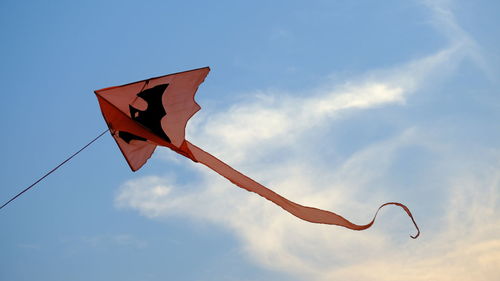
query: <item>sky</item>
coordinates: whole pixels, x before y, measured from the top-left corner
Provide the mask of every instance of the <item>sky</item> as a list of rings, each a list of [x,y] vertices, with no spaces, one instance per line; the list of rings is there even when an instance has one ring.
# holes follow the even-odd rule
[[[202,108],[187,124],[187,139],[242,172],[295,202],[336,212],[361,225],[369,221],[380,204],[396,200],[409,206],[422,232],[416,241],[408,237],[416,231],[405,213],[395,206],[382,209],[373,228],[356,232],[339,227],[306,223],[257,195],[241,190],[209,169],[161,147],[140,171],[132,173],[109,133],[0,212],[0,280],[125,280],[253,280],[376,280],[495,280],[500,274],[500,103],[500,2],[492,0],[280,1],[25,1],[0,1],[0,79],[3,99],[0,150],[4,163],[0,172],[0,199],[3,203],[107,129],[93,90],[210,65],[211,71],[195,97]]]

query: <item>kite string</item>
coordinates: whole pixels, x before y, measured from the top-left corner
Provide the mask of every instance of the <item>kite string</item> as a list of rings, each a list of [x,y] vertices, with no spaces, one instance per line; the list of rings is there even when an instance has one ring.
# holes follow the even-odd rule
[[[45,178],[74,157],[93,143],[107,132],[110,130],[108,129],[107,129],[99,135],[76,152],[58,165],[54,168],[41,177],[29,186],[6,202],[0,208],[1,209],[17,198],[24,193],[33,187]]]

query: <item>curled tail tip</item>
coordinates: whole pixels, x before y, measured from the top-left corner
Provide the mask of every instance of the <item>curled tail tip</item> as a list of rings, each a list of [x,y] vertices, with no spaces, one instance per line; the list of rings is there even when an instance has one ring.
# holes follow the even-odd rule
[[[373,220],[375,220],[376,217],[381,208],[387,205],[396,205],[400,207],[405,211],[412,221],[417,231],[418,232],[414,235],[410,235],[411,238],[414,239],[418,238],[420,235],[420,230],[411,212],[408,207],[403,204],[396,202],[387,202],[389,203],[382,204],[377,211]]]
[[[412,216],[410,216],[415,227],[417,231],[418,232],[414,235],[410,235],[411,238],[414,239],[418,238],[420,234],[420,230],[416,222]]]
[[[414,235],[410,235],[410,237],[414,239],[418,238],[420,234],[420,230],[417,224],[416,223],[413,219],[412,217],[412,219],[413,221],[417,231],[416,235],[412,236]]]

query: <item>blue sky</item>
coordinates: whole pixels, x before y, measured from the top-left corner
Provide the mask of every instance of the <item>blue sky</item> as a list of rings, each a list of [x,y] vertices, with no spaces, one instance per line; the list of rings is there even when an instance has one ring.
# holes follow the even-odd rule
[[[263,184],[297,202],[338,212],[357,223],[367,223],[380,203],[395,200],[409,205],[423,233],[417,241],[409,238],[415,229],[399,208],[384,208],[373,228],[362,232],[302,222],[260,197],[237,188],[213,172],[163,148],[139,171],[132,174],[110,135],[105,136],[47,179],[0,212],[0,280],[457,280],[494,280],[500,273],[500,135],[497,124],[500,119],[500,26],[498,1],[218,1],[214,3],[207,1],[2,1],[0,5],[0,80],[3,86],[2,137],[1,201],[7,200],[106,129],[93,90],[208,65],[212,69],[196,97],[202,109],[188,124],[187,139]]]

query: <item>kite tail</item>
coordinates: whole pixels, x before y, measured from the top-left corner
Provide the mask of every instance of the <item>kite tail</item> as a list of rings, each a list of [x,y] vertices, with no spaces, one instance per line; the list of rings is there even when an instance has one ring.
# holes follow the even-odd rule
[[[287,199],[255,181],[239,172],[205,151],[185,140],[184,149],[188,151],[192,160],[203,164],[229,180],[235,185],[248,191],[253,192],[271,201],[293,215],[308,222],[334,225],[338,225],[353,230],[362,230],[372,227],[377,215],[381,208],[387,205],[395,205],[401,207],[411,219],[416,228],[417,232],[415,236],[409,235],[414,239],[419,236],[420,231],[409,209],[403,204],[395,202],[389,202],[380,206],[374,216],[370,223],[363,225],[358,225],[353,223],[341,216],[332,212],[298,204]]]

